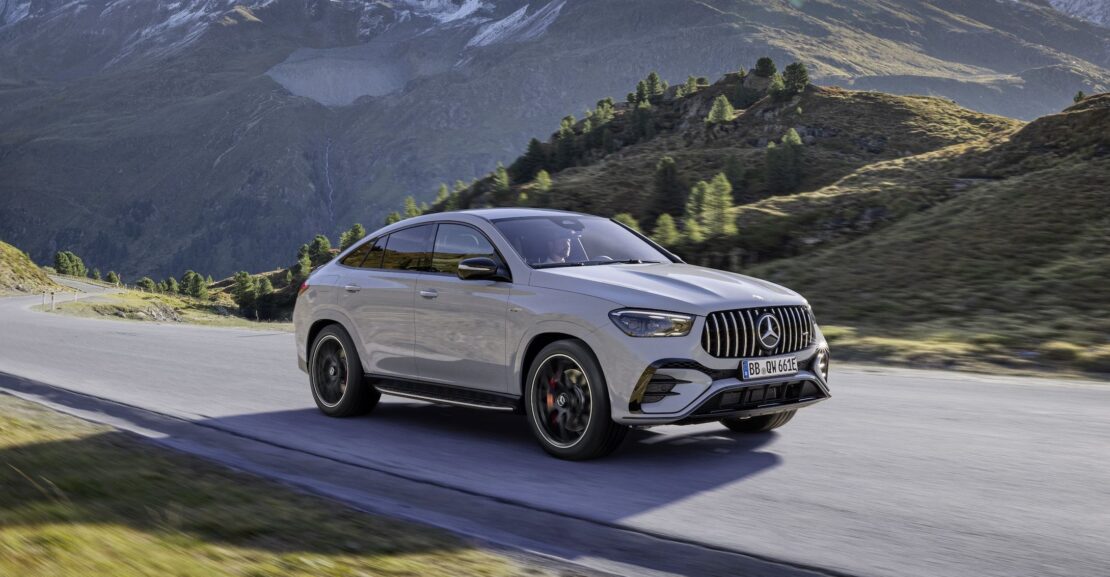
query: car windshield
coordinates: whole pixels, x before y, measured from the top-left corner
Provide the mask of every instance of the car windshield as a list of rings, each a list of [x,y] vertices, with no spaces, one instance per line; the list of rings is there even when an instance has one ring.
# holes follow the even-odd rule
[[[564,216],[543,216],[501,219],[494,221],[495,227],[513,246],[518,255],[534,268],[665,262],[671,262],[670,258],[624,227],[610,220],[598,217]]]

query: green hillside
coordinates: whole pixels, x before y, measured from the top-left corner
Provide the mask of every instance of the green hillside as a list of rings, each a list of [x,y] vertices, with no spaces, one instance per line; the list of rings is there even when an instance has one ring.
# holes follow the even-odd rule
[[[740,222],[762,227],[789,227],[804,219],[825,232],[821,248],[795,258],[779,260],[750,268],[748,272],[782,282],[806,293],[826,321],[856,326],[867,334],[968,346],[960,355],[1013,363],[1016,351],[1023,364],[1038,361],[1074,362],[1092,370],[1110,371],[1110,181],[1110,95],[1100,95],[1056,115],[1044,117],[1002,139],[951,147],[928,154],[869,166],[826,188],[788,198],[771,200],[741,208]],[[867,233],[851,228],[839,235],[837,229],[868,211],[879,211],[889,223]],[[866,340],[858,343],[862,351],[896,344]]]
[[[511,164],[509,191],[496,173],[442,200],[434,209],[509,204],[557,207],[609,215],[624,213],[691,262],[763,276],[799,290],[813,302],[841,357],[889,358],[929,365],[983,366],[995,362],[1020,367],[1054,366],[1110,371],[1110,94],[1090,97],[1061,113],[1040,118],[1028,124],[964,109],[948,100],[811,87],[791,97],[765,96],[727,122],[706,123],[712,103],[720,94],[734,100],[740,82],[752,82],[732,74],[692,95],[662,95],[650,107],[653,129],[649,137],[626,138],[637,113],[632,105],[620,105],[609,124],[609,148],[591,148],[589,132],[599,128],[576,122],[573,135],[565,128],[540,148]],[[678,225],[675,238],[653,228],[660,206],[687,207],[698,182],[723,174],[732,183],[732,204],[714,221],[726,223],[716,235],[704,228],[707,216],[690,217],[689,208],[668,211]],[[796,150],[798,180],[788,191],[774,185],[768,144]],[[674,158],[682,198],[667,200],[656,168],[664,157]],[[517,177],[522,167],[538,160],[552,171],[550,185]],[[560,142],[573,137],[579,151],[571,166],[559,168]],[[703,241],[690,237],[690,218],[703,221]],[[783,134],[797,132],[800,144],[783,145]]]
[[[39,267],[35,265],[27,255],[18,249],[0,240],[0,295],[12,294],[36,293],[45,290],[60,289]]]

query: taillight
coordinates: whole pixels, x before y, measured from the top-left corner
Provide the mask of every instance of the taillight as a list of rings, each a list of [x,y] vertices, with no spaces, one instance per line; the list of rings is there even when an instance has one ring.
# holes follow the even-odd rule
[[[309,286],[307,279],[301,284],[301,285],[298,292],[298,296],[302,294],[307,290],[308,290]]]

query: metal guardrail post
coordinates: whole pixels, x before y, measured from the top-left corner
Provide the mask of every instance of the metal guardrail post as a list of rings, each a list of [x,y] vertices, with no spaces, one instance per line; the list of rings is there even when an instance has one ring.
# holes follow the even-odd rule
[[[51,291],[50,296],[50,310],[53,311],[55,310],[55,295],[54,291]]]

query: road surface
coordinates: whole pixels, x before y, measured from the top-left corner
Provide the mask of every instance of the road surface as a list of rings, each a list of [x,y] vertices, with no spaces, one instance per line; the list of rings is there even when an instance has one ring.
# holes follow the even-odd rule
[[[341,420],[325,418],[314,409],[305,376],[297,370],[292,334],[68,317],[29,310],[41,297],[0,298],[0,388],[149,436],[156,441],[339,498],[354,505],[440,525],[496,543],[569,560],[597,570],[631,574],[672,573],[735,575],[984,576],[1110,576],[1110,384],[1063,379],[998,378],[948,372],[833,366],[833,399],[804,411],[779,432],[741,438],[714,424],[635,431],[621,450],[608,459],[584,463],[563,462],[544,455],[519,416],[431,405],[387,397],[371,416]]]

